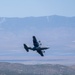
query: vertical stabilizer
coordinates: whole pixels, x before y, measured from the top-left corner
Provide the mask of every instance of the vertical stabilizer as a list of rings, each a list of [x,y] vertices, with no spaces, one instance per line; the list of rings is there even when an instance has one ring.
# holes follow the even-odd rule
[[[24,45],[24,49],[28,52],[29,52],[29,50],[26,44],[22,44]]]

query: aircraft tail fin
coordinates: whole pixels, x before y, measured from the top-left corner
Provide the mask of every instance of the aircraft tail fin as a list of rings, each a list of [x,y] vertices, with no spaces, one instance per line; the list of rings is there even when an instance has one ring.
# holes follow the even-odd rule
[[[28,52],[29,52],[28,46],[26,44],[22,44],[24,45],[24,49]]]

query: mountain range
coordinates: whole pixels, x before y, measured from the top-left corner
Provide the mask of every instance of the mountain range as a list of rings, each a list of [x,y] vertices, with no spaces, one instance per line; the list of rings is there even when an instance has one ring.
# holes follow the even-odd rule
[[[54,16],[50,16],[36,17],[30,17],[20,18],[12,17],[14,18],[1,17],[0,19],[0,23],[1,27],[6,28],[8,30],[14,30],[12,31],[16,30],[20,30],[19,31],[24,29],[27,28],[31,28],[32,27],[37,28],[41,28],[45,27],[43,28],[48,27],[46,28],[51,27],[75,27],[75,17],[67,17],[63,16],[53,15]]]
[[[26,65],[18,63],[10,63],[4,62],[0,62],[0,75],[75,75],[75,68],[72,68],[72,66],[67,66],[56,64],[42,64],[30,65]]]

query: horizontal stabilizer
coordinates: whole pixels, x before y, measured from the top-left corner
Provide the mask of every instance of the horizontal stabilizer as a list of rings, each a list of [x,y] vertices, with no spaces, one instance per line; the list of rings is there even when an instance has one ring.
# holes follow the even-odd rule
[[[24,44],[24,47],[27,52],[29,52],[29,50],[26,44]]]

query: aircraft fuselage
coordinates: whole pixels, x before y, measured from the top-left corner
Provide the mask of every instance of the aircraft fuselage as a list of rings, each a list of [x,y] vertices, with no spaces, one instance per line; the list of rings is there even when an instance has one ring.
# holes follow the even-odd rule
[[[36,51],[48,49],[47,47],[35,47],[31,48],[28,48],[34,51],[36,50]]]

